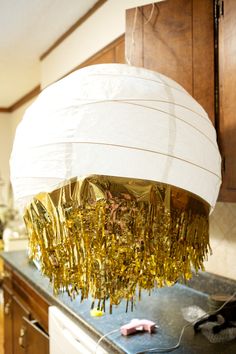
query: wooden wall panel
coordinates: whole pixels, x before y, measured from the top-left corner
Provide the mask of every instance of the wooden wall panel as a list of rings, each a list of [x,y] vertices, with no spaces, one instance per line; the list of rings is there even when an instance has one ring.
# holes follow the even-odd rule
[[[125,63],[125,45],[124,36],[123,36],[121,41],[117,43],[117,45],[115,47],[115,62],[118,63]]]
[[[166,75],[180,83],[189,93],[195,97],[208,113],[214,123],[214,31],[213,0],[167,0],[162,2],[133,9],[127,10],[126,15],[126,55],[130,60],[131,64],[156,71]]]
[[[236,202],[236,112],[236,33],[236,4],[235,0],[224,0],[224,12],[219,20],[219,69],[220,89],[219,93],[220,97],[220,109],[219,132],[220,142],[223,158],[223,182],[220,196],[220,200],[231,202]]]
[[[191,0],[179,0],[175,1],[166,1],[155,6],[153,16],[153,21],[147,22],[152,10],[152,5],[143,8],[143,30],[144,42],[143,46],[144,56],[144,67],[150,69],[163,73],[178,82],[191,94],[193,90],[192,85],[192,5]]]
[[[125,53],[126,61],[131,64],[138,67],[144,67],[144,61],[143,42],[144,44],[143,35],[143,8],[137,8],[135,9],[131,9],[126,11],[126,21],[125,44]]]
[[[88,60],[86,66],[89,65],[99,64],[106,63],[111,63],[115,62],[115,49],[113,48],[105,52],[98,56],[97,56],[93,59]]]
[[[214,90],[215,90],[214,55],[214,5],[212,0],[194,0],[192,12],[193,20],[193,24],[192,28],[193,34],[193,46],[192,44],[193,52],[193,96],[206,110],[213,123],[215,123],[215,99]]]
[[[73,68],[72,72],[83,67],[91,65],[106,63],[125,63],[125,37],[123,34],[122,36],[118,38],[100,51],[91,57],[74,69]]]

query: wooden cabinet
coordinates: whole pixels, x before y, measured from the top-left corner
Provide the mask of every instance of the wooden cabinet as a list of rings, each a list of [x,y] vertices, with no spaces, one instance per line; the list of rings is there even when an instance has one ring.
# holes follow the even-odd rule
[[[6,265],[4,271],[5,275],[3,287],[4,301],[4,354],[45,354],[49,353],[49,338],[47,334],[48,328],[48,303],[40,294],[21,278],[19,274],[13,271]]]
[[[73,69],[72,71],[74,71],[83,67],[91,65],[109,63],[125,63],[125,36],[123,35],[118,38],[109,44],[91,57],[81,64]]]
[[[126,15],[126,29],[125,44],[126,56],[132,65],[144,67],[164,74],[178,82],[204,107],[212,121],[214,122],[215,110],[214,75],[214,6],[212,0],[167,0],[165,1],[127,10]]]
[[[223,182],[220,197],[221,201],[236,202],[236,112],[236,32],[236,4],[235,0],[225,0],[219,2],[220,7],[219,26],[219,97],[220,101],[219,130],[219,138],[223,161]]]
[[[4,354],[12,354],[13,352],[13,338],[12,319],[12,293],[10,289],[6,286],[4,284],[3,288],[4,302]]]
[[[16,354],[23,354],[25,353],[24,348],[25,348],[25,344],[23,340],[23,334],[24,330],[23,323],[23,317],[25,316],[29,318],[30,317],[30,313],[29,311],[20,300],[17,296],[12,296],[12,327],[13,347],[13,353]]]
[[[126,14],[126,33],[125,37],[126,49],[126,56],[133,65],[144,67],[165,74],[178,82],[204,107],[217,130],[219,144],[222,156],[222,164],[223,182],[219,198],[220,201],[231,202],[236,202],[236,120],[235,116],[236,106],[236,0],[167,0],[165,1],[128,10]]]
[[[24,353],[27,354],[42,354],[47,353],[49,352],[48,341],[48,336],[40,325],[37,320],[29,320],[28,318],[24,317],[23,318],[23,331],[22,335],[24,336],[23,340],[24,340],[23,344],[25,349]]]

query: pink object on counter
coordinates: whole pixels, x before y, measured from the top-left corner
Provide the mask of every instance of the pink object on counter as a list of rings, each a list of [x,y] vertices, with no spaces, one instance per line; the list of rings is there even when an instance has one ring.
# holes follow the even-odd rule
[[[120,329],[122,334],[126,336],[130,334],[136,333],[138,331],[147,331],[151,334],[154,330],[156,325],[155,322],[149,320],[143,319],[141,320],[137,319],[133,319],[132,321],[127,324],[122,326]]]

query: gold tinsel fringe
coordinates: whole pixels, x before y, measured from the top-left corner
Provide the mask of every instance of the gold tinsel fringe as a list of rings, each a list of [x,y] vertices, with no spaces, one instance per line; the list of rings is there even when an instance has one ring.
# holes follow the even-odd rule
[[[124,298],[133,305],[136,289],[151,289],[173,284],[180,278],[189,279],[191,275],[191,265],[197,270],[203,268],[203,263],[209,248],[209,229],[208,225],[209,205],[198,197],[181,189],[161,183],[117,177],[99,176],[90,176],[83,179],[72,179],[51,193],[42,193],[36,196],[26,210],[24,218],[29,233],[30,257],[40,260],[42,272],[49,277],[53,284],[55,293],[66,290],[72,296],[81,293],[81,299],[87,298],[89,294],[98,301],[98,307],[104,309],[106,300],[110,298],[110,306],[117,304]]]

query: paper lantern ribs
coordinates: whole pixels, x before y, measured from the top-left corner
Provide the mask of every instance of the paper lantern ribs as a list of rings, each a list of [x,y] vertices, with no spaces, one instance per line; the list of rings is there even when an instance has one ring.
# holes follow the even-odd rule
[[[209,247],[208,217],[216,202],[221,181],[220,167],[221,160],[216,140],[215,130],[205,111],[180,85],[163,75],[144,69],[121,64],[103,64],[83,68],[45,89],[27,111],[17,130],[11,160],[11,175],[15,196],[21,208],[25,208],[25,219],[30,239],[30,256],[39,258],[43,273],[51,278],[55,291],[66,290],[72,295],[80,293],[83,299],[90,295],[99,301],[99,307],[105,307],[106,298],[110,298],[110,304],[117,304],[124,298],[133,303],[136,289],[148,289],[174,283],[181,277],[188,279],[191,275],[191,265],[197,270],[202,269]]]

